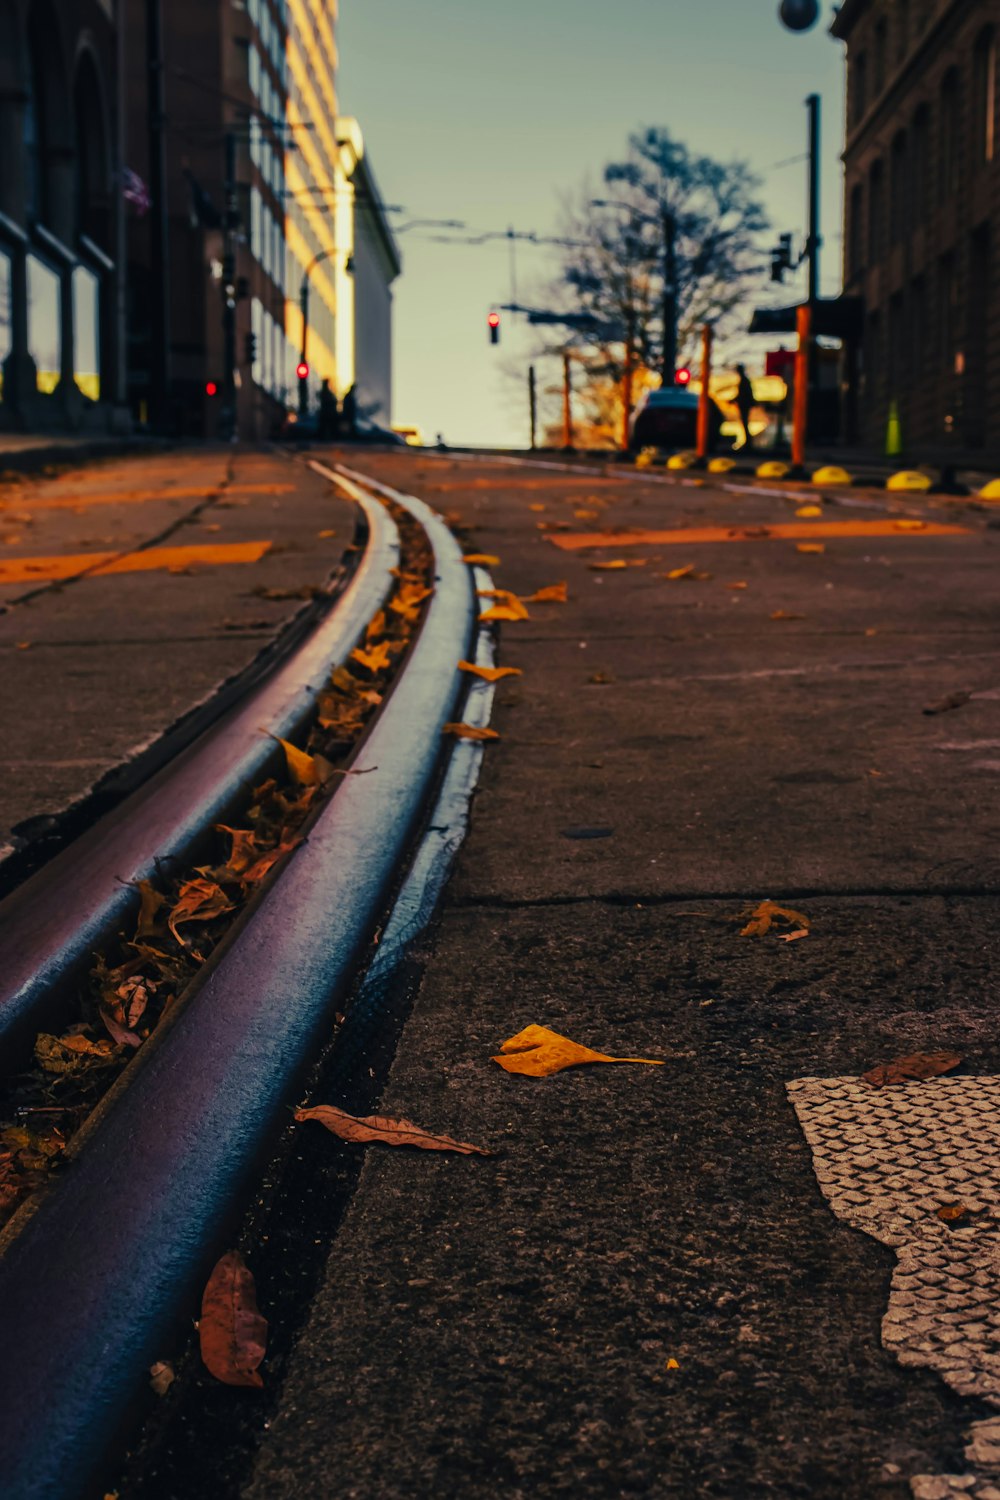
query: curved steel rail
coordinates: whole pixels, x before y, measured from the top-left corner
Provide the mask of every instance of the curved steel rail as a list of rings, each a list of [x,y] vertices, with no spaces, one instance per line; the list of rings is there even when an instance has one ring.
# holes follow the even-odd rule
[[[346,777],[301,846],[181,1015],[163,1025],[143,1050],[82,1150],[0,1260],[0,1296],[5,1328],[5,1367],[0,1374],[0,1447],[5,1455],[4,1500],[68,1500],[86,1490],[120,1428],[144,1373],[192,1305],[301,1089],[305,1075],[393,893],[400,866],[436,786],[445,746],[441,733],[465,690],[456,662],[470,650],[477,613],[471,575],[449,530],[423,503],[392,493],[423,525],[436,555],[436,589],[410,655],[362,747],[361,760],[376,774]],[[357,497],[354,482],[320,469]]]
[[[35,1035],[55,1023],[67,987],[103,940],[125,923],[138,898],[131,884],[153,874],[158,864],[184,856],[207,827],[226,818],[228,806],[262,776],[278,750],[260,728],[287,739],[308,714],[332,667],[345,660],[394,585],[390,570],[399,560],[398,531],[384,507],[359,490],[354,497],[365,513],[369,535],[364,555],[345,593],[304,644],[267,679],[189,747],[0,904],[0,1041],[6,1066],[30,1045]]]

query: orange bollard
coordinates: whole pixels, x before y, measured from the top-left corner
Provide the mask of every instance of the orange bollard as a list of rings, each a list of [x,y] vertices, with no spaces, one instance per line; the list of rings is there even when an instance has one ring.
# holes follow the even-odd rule
[[[792,448],[792,463],[793,473],[804,471],[805,461],[808,400],[809,365],[812,319],[812,310],[810,304],[803,304],[797,310],[798,347],[795,360]]]
[[[703,329],[702,340],[702,384],[699,399],[697,422],[697,456],[700,464],[704,465],[708,458],[710,439],[710,409],[709,386],[711,371],[713,332],[711,326],[706,324]]]

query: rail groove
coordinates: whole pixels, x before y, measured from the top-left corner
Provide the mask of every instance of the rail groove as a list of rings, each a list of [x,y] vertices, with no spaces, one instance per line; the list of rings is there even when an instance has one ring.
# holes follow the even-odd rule
[[[203,1276],[221,1249],[294,1104],[310,1065],[391,903],[406,858],[438,787],[445,760],[441,731],[467,689],[455,664],[472,646],[477,611],[472,576],[450,531],[428,507],[353,473],[313,465],[360,503],[381,512],[369,490],[406,507],[422,526],[434,551],[436,587],[415,642],[360,750],[361,760],[378,774],[346,777],[275,884],[265,893],[184,1009],[168,1015],[115,1087],[76,1156],[0,1258],[0,1298],[5,1320],[5,1362],[0,1374],[0,1444],[5,1454],[4,1500],[66,1500],[85,1492],[124,1426],[139,1381],[179,1321],[191,1313]],[[64,921],[60,928],[62,961],[90,945]],[[96,850],[110,871],[106,846],[98,839]],[[40,949],[51,966],[52,943]]]

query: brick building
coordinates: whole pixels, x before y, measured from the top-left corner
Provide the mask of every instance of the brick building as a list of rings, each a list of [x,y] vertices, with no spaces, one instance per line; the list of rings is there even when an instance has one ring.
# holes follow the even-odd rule
[[[121,313],[123,208],[120,30],[116,0],[0,0],[0,429],[104,431],[124,421],[123,346]]]
[[[1000,215],[1000,143],[997,138],[997,40],[1000,33],[1000,0],[844,0],[831,30],[847,44],[848,99],[845,162],[844,294],[863,298],[864,332],[851,381],[856,438],[873,447],[883,443],[891,402],[899,408],[906,450],[918,455],[965,450],[1000,457],[1000,336],[1000,287],[996,286]]]

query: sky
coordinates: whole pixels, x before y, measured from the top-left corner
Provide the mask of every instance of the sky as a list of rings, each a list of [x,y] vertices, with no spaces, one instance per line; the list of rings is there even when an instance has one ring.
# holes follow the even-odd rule
[[[600,195],[602,166],[625,155],[630,131],[663,125],[695,151],[725,161],[744,160],[762,180],[761,195],[773,225],[764,249],[785,229],[803,235],[806,217],[806,162],[789,162],[807,149],[805,95],[816,91],[823,100],[823,185],[821,291],[833,295],[840,287],[843,48],[827,32],[832,5],[809,34],[791,34],[777,20],[777,0],[340,0],[338,102],[341,112],[358,117],[383,200],[406,210],[391,217],[402,227],[411,219],[459,219],[478,232],[516,230],[558,234],[562,207],[588,184]],[[394,289],[394,422],[417,424],[431,442],[439,432],[449,444],[526,446],[528,435],[527,367],[537,347],[539,331],[504,313],[499,348],[489,345],[486,317],[491,307],[512,300],[509,245],[500,240],[477,246],[436,244],[430,236],[447,231],[414,227],[399,234],[404,270]],[[552,249],[517,247],[517,301],[538,303],[556,270]],[[761,302],[795,302],[805,274],[778,289],[762,279]],[[555,358],[538,361],[539,385],[554,385],[560,376]],[[751,375],[769,343],[756,337],[747,343]]]

